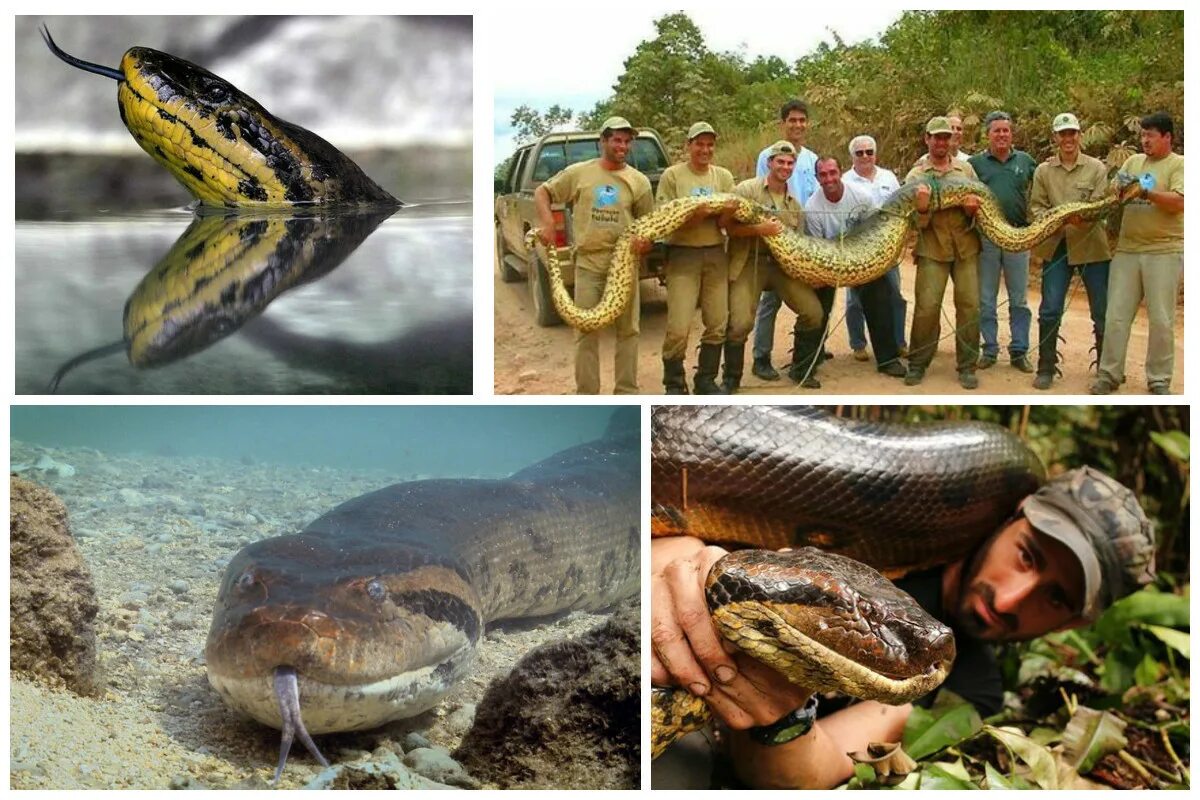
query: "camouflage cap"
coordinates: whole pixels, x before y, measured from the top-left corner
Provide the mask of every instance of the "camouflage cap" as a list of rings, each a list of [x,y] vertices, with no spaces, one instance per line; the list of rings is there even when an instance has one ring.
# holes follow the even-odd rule
[[[701,121],[693,124],[689,129],[687,133],[687,141],[690,142],[698,136],[704,134],[711,134],[715,139],[717,135],[712,126],[708,122]]]
[[[626,130],[630,131],[632,136],[636,137],[639,133],[637,129],[632,126],[627,119],[618,116],[614,116],[605,120],[601,128],[601,134],[604,135],[612,131],[622,130]]]
[[[772,144],[768,150],[768,160],[778,155],[785,154],[795,157],[797,153],[796,147],[786,140],[780,140]]]
[[[935,116],[928,121],[925,130],[926,134],[932,135],[939,134],[952,134],[953,132],[947,117],[943,116]]]
[[[1154,579],[1154,528],[1132,491],[1112,478],[1089,467],[1066,472],[1050,481],[1024,502],[1022,512],[1034,528],[1067,546],[1079,560],[1083,570],[1085,584],[1081,617],[1090,622],[1114,602]]]

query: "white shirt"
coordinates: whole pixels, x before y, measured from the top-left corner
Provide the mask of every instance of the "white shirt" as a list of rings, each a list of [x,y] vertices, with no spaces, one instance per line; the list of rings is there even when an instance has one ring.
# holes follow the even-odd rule
[[[895,174],[889,170],[876,166],[874,179],[872,180],[864,177],[852,169],[843,175],[843,183],[853,184],[857,187],[867,189],[872,195],[878,205],[882,205],[890,195],[899,189],[899,183]]]
[[[860,220],[879,205],[868,190],[856,185],[847,183],[843,177],[843,193],[840,201],[836,203],[828,201],[822,188],[814,193],[805,204],[805,223],[807,233],[812,236],[828,239],[836,238]]]

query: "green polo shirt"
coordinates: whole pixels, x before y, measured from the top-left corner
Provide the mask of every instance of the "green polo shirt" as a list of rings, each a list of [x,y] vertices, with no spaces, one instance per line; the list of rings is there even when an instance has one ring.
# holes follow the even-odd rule
[[[1033,158],[1023,151],[1013,149],[1006,160],[1001,161],[989,151],[978,153],[970,157],[969,161],[981,181],[986,184],[998,200],[1009,224],[1025,227],[1028,223],[1028,196],[1033,175],[1037,165]]]

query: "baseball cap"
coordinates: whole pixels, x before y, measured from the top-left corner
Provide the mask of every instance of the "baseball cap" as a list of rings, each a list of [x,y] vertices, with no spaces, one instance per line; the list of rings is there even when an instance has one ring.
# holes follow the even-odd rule
[[[1112,478],[1089,467],[1069,471],[1053,479],[1024,501],[1021,509],[1025,517],[1035,529],[1067,546],[1080,562],[1084,576],[1084,593],[1081,617],[1090,622],[1113,603],[1154,579],[1154,528],[1132,491]]]
[[[768,153],[768,159],[780,154],[786,154],[796,156],[797,152],[795,146],[786,140],[779,140],[770,146]]]
[[[1068,112],[1064,112],[1055,117],[1052,124],[1053,132],[1057,133],[1066,130],[1071,130],[1080,131],[1080,126],[1077,117],[1073,114]]]
[[[943,116],[936,116],[928,120],[925,131],[928,134],[940,134],[945,133],[949,134],[953,132],[947,117]]]
[[[614,116],[605,120],[601,128],[602,135],[611,131],[622,130],[629,130],[633,136],[638,136],[638,130],[631,125],[627,119],[618,116]]]
[[[716,137],[717,135],[714,129],[709,123],[701,121],[693,124],[689,129],[687,135],[687,141],[689,142],[698,136],[704,134],[710,134]]]

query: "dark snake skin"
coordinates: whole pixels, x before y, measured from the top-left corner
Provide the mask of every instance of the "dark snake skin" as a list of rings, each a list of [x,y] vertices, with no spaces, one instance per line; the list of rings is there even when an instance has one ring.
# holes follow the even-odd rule
[[[811,545],[861,560],[893,577],[921,567],[957,560],[1012,515],[1019,502],[1045,480],[1044,466],[1019,438],[998,426],[980,422],[882,423],[842,419],[814,407],[718,406],[662,406],[652,411],[652,530],[655,535],[692,535],[729,548],[750,547],[773,549]]]

